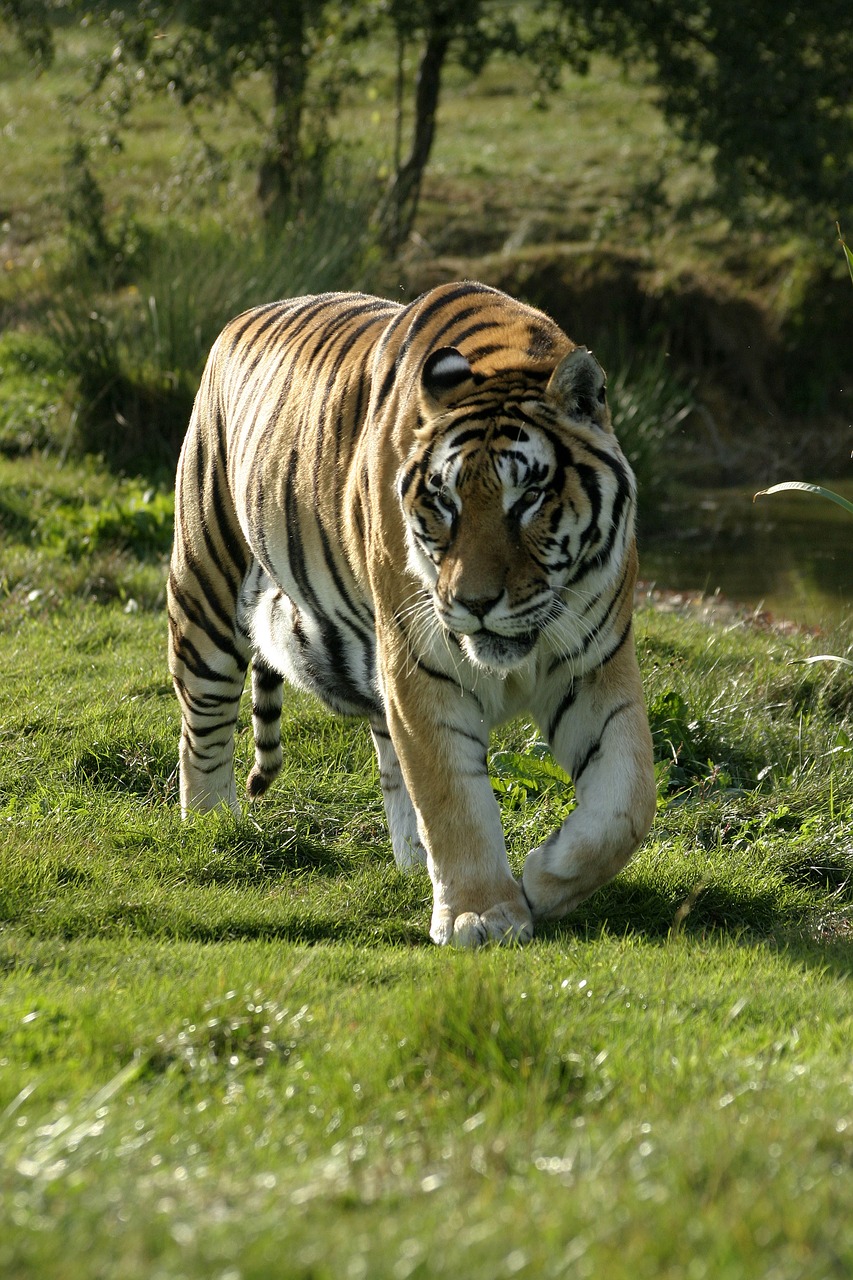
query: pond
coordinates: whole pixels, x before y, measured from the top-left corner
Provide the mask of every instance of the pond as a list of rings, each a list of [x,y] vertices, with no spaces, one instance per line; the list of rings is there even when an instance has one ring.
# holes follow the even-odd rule
[[[719,592],[730,601],[771,613],[774,617],[812,626],[832,626],[850,619],[853,612],[853,516],[820,496],[803,493],[785,493],[753,500],[754,490],[728,489],[724,490],[699,490],[671,505],[665,533],[656,532],[640,538],[640,578],[668,590],[713,594]],[[853,501],[853,481],[828,481],[825,486]]]

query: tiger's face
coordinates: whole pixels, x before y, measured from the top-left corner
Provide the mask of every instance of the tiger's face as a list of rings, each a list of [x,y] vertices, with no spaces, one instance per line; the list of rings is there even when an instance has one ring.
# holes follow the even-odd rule
[[[602,571],[611,572],[613,538],[633,538],[634,480],[611,430],[606,404],[604,372],[588,351],[578,347],[560,363],[546,386],[518,373],[489,379],[478,377],[458,350],[443,347],[429,358],[422,372],[421,417],[415,445],[398,477],[398,491],[406,523],[410,568],[430,591],[434,612],[441,627],[456,636],[473,664],[507,672],[525,662],[543,632],[575,634],[573,625],[603,588]]]

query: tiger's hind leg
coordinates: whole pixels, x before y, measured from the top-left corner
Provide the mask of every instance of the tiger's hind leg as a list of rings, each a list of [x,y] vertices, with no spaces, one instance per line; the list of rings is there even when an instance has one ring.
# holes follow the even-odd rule
[[[248,662],[248,643],[235,627],[229,632],[214,611],[208,617],[203,603],[189,585],[180,581],[173,572],[169,584],[169,664],[182,715],[182,727],[179,752],[180,798],[183,816],[192,811],[205,812],[224,804],[236,813],[240,811],[234,775],[234,737]]]
[[[255,746],[255,763],[248,777],[246,786],[249,798],[253,800],[264,794],[280,772],[282,765],[282,758],[280,724],[283,700],[283,678],[256,653],[252,661],[252,718]]]
[[[167,588],[169,627],[169,665],[182,716],[179,761],[181,811],[185,817],[191,811],[205,812],[222,805],[240,812],[234,776],[234,737],[250,652],[249,638],[237,615],[237,598],[245,567],[236,536],[219,548],[205,544],[201,537],[194,540],[204,551],[204,557],[190,546],[186,531],[196,507],[179,489],[176,498],[176,533]]]
[[[426,865],[427,855],[419,834],[416,814],[403,777],[396,751],[385,723],[371,717],[371,733],[377,755],[380,781],[395,861],[401,871],[409,870],[419,865]]]

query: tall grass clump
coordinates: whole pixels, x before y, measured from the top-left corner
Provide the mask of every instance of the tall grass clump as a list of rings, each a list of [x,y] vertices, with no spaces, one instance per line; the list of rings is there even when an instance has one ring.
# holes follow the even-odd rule
[[[191,229],[176,222],[156,231],[127,270],[127,284],[115,293],[101,291],[96,273],[83,271],[60,295],[50,314],[49,328],[77,389],[72,449],[99,454],[114,465],[150,474],[172,470],[207,353],[224,322],[248,307],[282,297],[362,286],[371,261],[366,192],[341,186],[326,193],[319,205],[278,228],[260,227],[242,231],[211,223]]]
[[[654,525],[654,508],[667,494],[672,481],[671,444],[676,431],[695,408],[693,393],[672,375],[663,353],[630,357],[619,365],[609,382],[613,427],[636,475],[643,502],[640,518],[646,527]]]

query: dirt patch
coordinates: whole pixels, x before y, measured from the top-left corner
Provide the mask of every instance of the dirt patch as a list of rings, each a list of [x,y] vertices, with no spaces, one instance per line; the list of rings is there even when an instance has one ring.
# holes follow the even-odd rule
[[[754,608],[729,600],[718,591],[710,595],[695,591],[676,591],[663,588],[652,582],[638,581],[635,590],[635,610],[647,609],[693,619],[711,626],[742,627],[784,635],[820,635],[820,628],[806,626],[777,616],[764,608]]]

